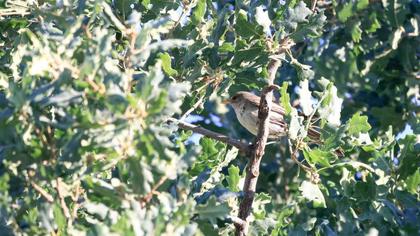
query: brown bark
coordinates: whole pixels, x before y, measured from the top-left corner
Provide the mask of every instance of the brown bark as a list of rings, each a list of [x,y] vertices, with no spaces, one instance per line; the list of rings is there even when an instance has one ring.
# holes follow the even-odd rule
[[[198,126],[185,122],[171,118],[167,120],[170,122],[173,122],[177,124],[179,128],[186,130],[190,130],[194,132],[198,133],[210,138],[220,141],[229,145],[237,148],[242,152],[243,152],[248,155],[251,151],[250,146],[248,144],[235,139],[233,139],[225,135],[209,130],[206,129],[202,127]]]
[[[243,236],[247,234],[249,226],[249,220],[248,218],[251,212],[258,180],[260,163],[265,151],[265,147],[269,133],[269,119],[273,95],[272,90],[276,87],[274,84],[274,80],[278,69],[281,64],[279,60],[272,59],[268,66],[269,77],[268,80],[268,87],[263,90],[261,97],[258,116],[259,120],[258,134],[255,140],[253,152],[247,166],[246,175],[243,189],[244,195],[239,208],[239,218],[243,220],[245,224],[235,224],[236,228],[236,235]]]

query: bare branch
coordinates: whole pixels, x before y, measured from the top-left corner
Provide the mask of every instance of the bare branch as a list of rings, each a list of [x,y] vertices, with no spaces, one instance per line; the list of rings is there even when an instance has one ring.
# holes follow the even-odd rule
[[[311,3],[311,11],[314,12],[315,12],[315,9],[317,4],[317,0],[312,0]]]
[[[269,85],[262,91],[258,115],[259,121],[258,133],[256,137],[252,154],[247,166],[247,170],[243,189],[244,197],[239,206],[239,218],[243,220],[245,224],[242,226],[235,223],[236,231],[236,235],[243,236],[247,234],[249,225],[248,216],[250,215],[255,194],[257,182],[259,174],[259,169],[261,160],[264,154],[266,144],[269,133],[269,118],[272,105],[273,89],[277,88],[273,83],[278,69],[281,64],[280,60],[272,59],[269,64],[268,67],[269,78],[268,79]]]
[[[72,221],[69,208],[68,207],[66,204],[62,191],[61,180],[61,178],[57,178],[56,181],[56,188],[58,196],[60,201],[60,205],[62,209],[64,214],[68,221],[68,224],[71,225],[72,223]]]
[[[32,181],[30,181],[31,186],[43,197],[50,203],[54,202],[54,199],[52,195],[47,192],[41,187],[34,182]]]
[[[238,140],[231,138],[223,134],[218,133],[189,123],[178,120],[173,118],[169,118],[168,120],[169,122],[173,122],[177,124],[179,128],[186,130],[190,130],[196,133],[198,133],[210,138],[211,138],[235,147],[246,154],[249,154],[251,151],[250,146],[247,144]]]
[[[181,116],[180,120],[183,120],[188,116],[195,110],[200,106],[203,104],[204,98],[206,96],[201,96],[197,102],[186,112]]]
[[[142,207],[143,207],[151,200],[153,196],[156,192],[159,187],[169,178],[165,175],[166,176],[162,176],[158,183],[154,186],[150,192],[144,196],[141,200]]]
[[[238,217],[234,216],[229,216],[228,219],[232,221],[235,225],[236,227],[243,228],[245,227],[246,222]]]
[[[77,212],[80,204],[78,203],[81,191],[80,185],[80,181],[78,181],[76,185],[76,188],[74,196],[73,195],[72,199],[74,203],[73,202],[72,216],[72,220],[75,220],[77,216]]]

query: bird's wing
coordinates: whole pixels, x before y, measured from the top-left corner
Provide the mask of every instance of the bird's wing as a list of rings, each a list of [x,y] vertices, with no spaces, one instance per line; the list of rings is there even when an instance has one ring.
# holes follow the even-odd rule
[[[260,101],[260,97],[255,95],[251,93],[247,93],[243,95],[247,98],[248,102],[249,101],[253,104],[259,107]],[[285,111],[283,107],[276,103],[277,102],[273,99],[272,107],[272,111],[280,114],[283,115],[285,114]]]

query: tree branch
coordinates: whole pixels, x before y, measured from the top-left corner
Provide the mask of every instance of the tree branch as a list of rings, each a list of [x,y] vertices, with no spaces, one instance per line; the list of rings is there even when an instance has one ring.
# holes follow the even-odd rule
[[[54,201],[54,199],[52,195],[47,192],[41,187],[34,182],[35,181],[30,181],[31,186],[46,200],[50,203],[53,203]]]
[[[161,177],[158,183],[154,186],[150,192],[143,197],[141,199],[141,206],[144,207],[145,207],[147,203],[149,203],[153,196],[156,192],[159,187],[168,179],[168,176],[165,175]]]
[[[238,217],[234,216],[229,216],[228,219],[232,221],[235,225],[236,227],[240,227],[243,228],[245,226],[246,222]]]
[[[64,214],[68,221],[68,224],[69,226],[72,225],[72,220],[69,208],[68,208],[66,203],[65,200],[63,193],[62,194],[61,178],[57,178],[56,181],[56,188],[58,197],[60,201],[60,205],[62,209]]]
[[[185,122],[173,118],[169,118],[167,122],[173,122],[178,125],[179,128],[186,130],[190,130],[196,133],[198,133],[210,138],[214,139],[227,144],[234,147],[238,148],[241,151],[248,155],[248,154],[252,153],[249,145],[245,143],[235,139],[233,139],[227,136],[195,125]]]
[[[315,9],[317,4],[317,0],[312,0],[311,3],[311,11],[314,12],[315,12]]]
[[[249,226],[249,221],[248,216],[250,215],[255,194],[257,182],[259,174],[259,168],[261,160],[264,154],[266,144],[269,133],[269,118],[272,105],[272,99],[273,95],[272,90],[276,88],[274,81],[277,71],[281,64],[279,60],[275,59],[271,59],[268,68],[269,77],[268,80],[268,86],[262,91],[258,115],[259,121],[258,133],[256,137],[252,154],[247,166],[247,170],[243,189],[244,197],[239,206],[239,218],[244,221],[244,225],[235,224],[236,230],[236,235],[243,236],[247,234]]]

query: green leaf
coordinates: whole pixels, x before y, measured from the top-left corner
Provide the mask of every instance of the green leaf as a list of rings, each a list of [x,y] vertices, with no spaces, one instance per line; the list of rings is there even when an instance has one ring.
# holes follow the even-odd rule
[[[266,214],[265,205],[271,203],[272,199],[270,195],[266,193],[258,193],[255,197],[252,207],[253,209],[253,213],[257,220],[258,219],[263,220],[266,218]]]
[[[220,203],[217,202],[215,197],[213,196],[209,198],[209,199],[205,205],[198,205],[195,209],[195,213],[198,214],[200,219],[207,219],[211,221],[211,222],[215,222],[218,219],[223,219],[227,217],[230,212],[230,209],[227,203],[228,202]]]
[[[100,202],[106,203],[108,205],[113,207],[117,206],[122,203],[119,200],[119,196],[117,195],[115,190],[112,185],[111,185],[103,180],[89,176],[87,177],[86,177],[82,183],[85,189],[89,190],[89,195],[91,200],[97,200]]]
[[[342,22],[346,22],[349,17],[352,16],[353,12],[353,3],[351,2],[347,2],[343,7],[338,13],[338,19]]]
[[[207,8],[206,7],[206,0],[198,0],[197,4],[193,10],[193,14],[191,19],[193,24],[196,25],[200,23],[202,21],[205,14]]]
[[[366,116],[360,116],[360,113],[357,113],[352,116],[352,117],[348,122],[348,131],[349,135],[353,135],[361,133],[361,132],[364,133],[368,132],[371,128],[370,124],[368,122],[368,117]]]
[[[312,230],[314,227],[317,220],[317,218],[315,217],[311,217],[313,218],[309,218],[306,222],[303,222],[305,223],[301,225],[304,230],[304,231],[308,232]]]
[[[290,104],[290,97],[287,91],[288,85],[288,83],[287,82],[283,82],[283,84],[281,88],[280,93],[281,97],[280,98],[280,102],[281,106],[285,109],[285,114],[289,116],[292,111],[292,106]]]
[[[293,9],[297,2],[297,0],[288,0],[290,1],[286,1],[285,0],[286,4],[282,5],[277,9],[276,14],[276,20],[282,20],[284,18],[284,14],[289,8],[292,9]],[[272,0],[272,4],[274,4],[277,2],[273,1]]]
[[[240,178],[240,169],[236,166],[232,165],[228,168],[228,172],[229,174],[226,178],[230,190],[234,192],[236,192],[240,191],[238,184],[239,184]]]
[[[398,171],[399,174],[398,177],[399,180],[404,180],[415,173],[418,169],[420,165],[419,149],[419,145],[416,142],[416,136],[414,135],[408,135],[403,139],[398,141],[399,147],[400,145],[401,153],[399,158],[401,162],[400,168],[399,166]]]
[[[283,207],[278,211],[276,219],[277,219],[277,223],[276,227],[281,228],[282,228],[288,225],[289,223],[289,217],[290,217],[294,214],[296,209],[295,204],[291,203],[293,204],[289,204]],[[273,236],[278,234],[271,234]]]
[[[312,202],[314,207],[319,208],[317,207],[326,208],[326,204],[325,199],[318,185],[315,184],[309,181],[303,181],[300,187],[299,188],[303,197],[308,200]]]
[[[308,22],[298,23],[296,29],[290,36],[295,42],[299,42],[303,41],[307,38],[315,38],[321,36],[323,31],[323,27],[326,22],[327,19],[322,10],[320,13],[310,15],[307,21]]]
[[[264,35],[263,30],[262,32],[262,27],[257,27],[258,25],[250,23],[248,20],[247,16],[245,11],[241,10],[240,10],[236,16],[236,24],[234,25],[235,29],[235,30],[238,34],[240,36],[247,39],[253,36],[259,36]]]
[[[336,155],[329,151],[324,151],[317,148],[312,150],[308,148],[305,148],[303,151],[305,159],[311,164],[314,165],[318,164],[325,167],[326,166],[330,166],[330,163],[334,162],[336,158]]]
[[[149,5],[151,0],[141,0],[141,4],[146,8],[148,8]]]
[[[362,10],[366,8],[366,6],[367,8],[369,4],[369,0],[358,0],[356,6],[357,10]]]
[[[200,173],[207,168],[215,169],[222,161],[226,152],[225,151],[225,144],[206,137],[200,138],[200,145],[202,148],[202,150],[194,163],[191,173],[195,175]],[[230,157],[232,155],[233,149],[231,149],[229,153]]]
[[[407,187],[406,187],[408,191],[414,195],[418,193],[420,184],[420,171],[418,168],[413,175],[408,176],[405,182],[406,182]]]
[[[326,79],[324,78],[320,78],[322,79],[317,82],[326,90],[320,97],[324,97],[318,110],[319,113],[321,118],[326,120],[330,126],[338,127],[341,123],[341,111],[342,107],[343,99],[338,97],[337,92],[337,88],[330,82]]]
[[[142,160],[140,160],[137,158],[130,158],[127,163],[129,168],[129,178],[130,184],[132,188],[135,193],[147,193],[151,191],[151,184],[153,181],[153,173],[152,173],[150,165],[149,165]]]
[[[296,69],[298,76],[299,79],[302,80],[310,80],[314,78],[315,73],[311,68],[311,66],[300,63],[296,60],[292,60],[291,65]]]
[[[367,174],[365,177],[365,181],[359,181],[354,184],[353,193],[353,197],[363,200],[371,200],[375,199],[377,190],[377,185],[376,187],[374,176],[373,178],[372,174]]]
[[[353,42],[357,43],[360,42],[360,41],[362,37],[362,30],[360,28],[360,22],[355,24],[354,24],[351,30],[351,35]]]
[[[370,27],[366,29],[367,33],[373,33],[377,31],[377,29],[381,28],[381,25],[377,18],[376,13],[371,13],[373,14],[369,15],[369,25]]]
[[[135,3],[138,1],[132,0],[116,0],[113,2],[115,6],[118,11],[118,12],[122,19],[127,19],[130,14],[131,14],[132,10],[130,6],[130,5]]]
[[[289,20],[297,23],[306,22],[306,17],[307,19],[308,15],[312,14],[312,12],[306,5],[303,1],[300,1],[294,8],[290,8],[288,11],[289,16],[288,18]]]
[[[288,116],[286,120],[290,120],[289,125],[288,131],[288,135],[289,139],[294,140],[296,140],[302,132],[304,130],[303,123],[303,117],[299,116],[297,111],[296,108],[292,108],[292,109],[291,113]]]
[[[346,126],[341,126],[337,129],[332,128],[334,127],[324,126],[321,132],[322,138],[320,139],[324,140],[322,147],[323,150],[329,151],[334,150],[339,147],[345,144],[343,140],[343,137],[345,137]]]
[[[167,104],[168,100],[168,95],[166,91],[161,91],[159,95],[152,101],[150,101],[147,111],[149,115],[156,114],[156,113],[160,114]]]
[[[65,217],[59,204],[58,205],[57,203],[53,205],[53,210],[54,220],[58,227],[59,232],[64,233],[66,232],[66,225],[67,227],[66,217]]]
[[[226,42],[224,43],[217,49],[221,52],[231,52],[235,51],[235,47],[232,43]]]
[[[160,54],[160,58],[162,62],[162,68],[165,73],[169,76],[177,76],[178,74],[178,72],[171,67],[171,58],[169,54],[165,52]]]
[[[256,44],[252,46],[252,47],[244,49],[236,49],[233,60],[232,59],[232,64],[236,65],[240,65],[243,62],[255,62],[259,60],[262,60],[263,62],[268,61],[268,55],[265,49],[262,45],[258,44]],[[262,61],[261,64],[263,64]]]

